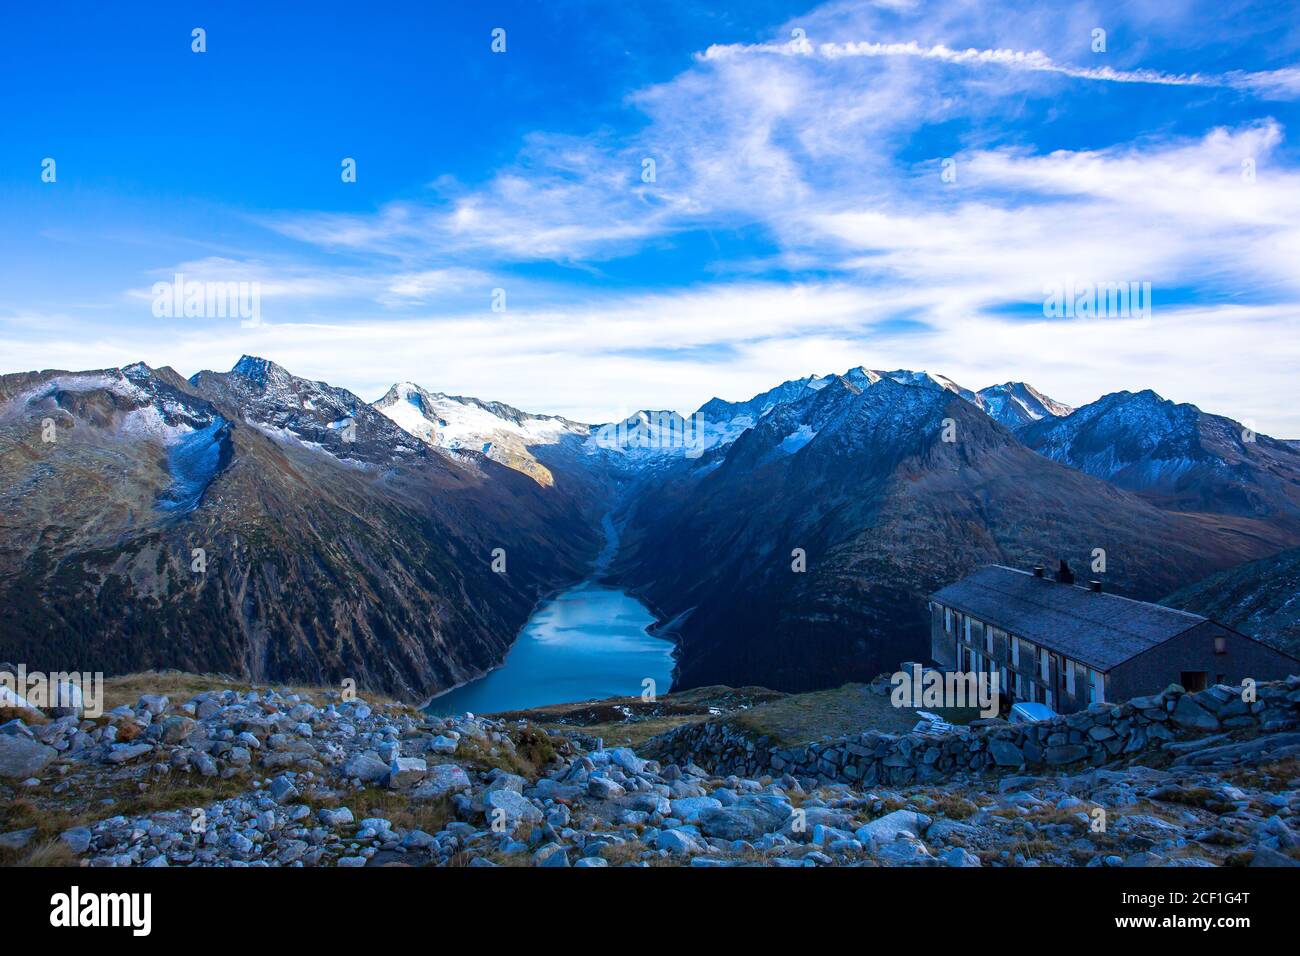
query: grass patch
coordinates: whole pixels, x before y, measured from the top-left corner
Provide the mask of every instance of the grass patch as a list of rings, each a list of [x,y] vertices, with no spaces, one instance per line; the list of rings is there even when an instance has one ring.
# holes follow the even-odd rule
[[[784,697],[782,693],[757,687],[730,688],[718,685],[668,694],[647,702],[638,697],[623,697],[604,700],[551,705],[527,710],[498,713],[491,716],[507,720],[527,720],[556,731],[579,730],[587,736],[600,738],[608,745],[639,746],[653,737],[685,724],[700,722],[723,715],[735,713],[757,705]]]
[[[38,795],[21,794],[8,787],[0,787],[0,832],[33,828],[37,831],[29,848],[20,851],[0,850],[0,865],[64,865],[57,863],[40,863],[54,851],[45,848],[37,862],[26,862],[44,844],[57,842],[60,834],[73,827],[92,826],[99,821],[116,816],[134,817],[170,810],[200,808],[248,791],[251,786],[250,778],[243,775],[226,779],[198,777],[190,774],[170,773],[164,775],[139,777],[103,775],[82,780],[79,785],[60,794],[45,792]],[[142,778],[147,789],[138,788]],[[106,804],[102,801],[112,798],[113,803]]]
[[[431,834],[439,832],[456,817],[449,796],[432,800],[414,799],[408,794],[379,787],[368,787],[362,790],[325,797],[308,797],[303,801],[314,809],[346,807],[351,810],[357,823],[367,817],[382,817],[389,820],[395,827],[406,829],[419,829]]]
[[[826,737],[836,738],[871,730],[899,734],[909,733],[920,719],[915,709],[894,707],[889,696],[873,693],[866,684],[852,683],[836,689],[789,695],[737,713],[732,719],[735,724],[759,736],[770,736],[778,746],[794,746],[814,742]],[[923,708],[955,724],[965,724],[979,715],[976,709],[934,709]]]
[[[134,707],[140,696],[147,694],[165,695],[173,702],[186,702],[198,694],[211,691],[233,690],[240,692],[273,690],[282,694],[297,694],[317,706],[322,706],[329,702],[328,695],[339,688],[303,685],[289,685],[266,682],[250,682],[225,675],[197,674],[173,670],[148,671],[106,678],[104,682],[104,707],[106,711],[122,705]],[[383,694],[367,691],[359,691],[360,698],[372,705],[401,707],[415,713],[414,709]]]

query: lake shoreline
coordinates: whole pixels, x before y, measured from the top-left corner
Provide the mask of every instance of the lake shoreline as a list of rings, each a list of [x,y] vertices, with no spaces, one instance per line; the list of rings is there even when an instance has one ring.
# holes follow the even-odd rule
[[[677,641],[671,633],[663,631],[654,610],[630,591],[602,580],[617,553],[620,537],[611,512],[601,518],[606,540],[583,580],[548,591],[537,599],[500,662],[476,676],[439,691],[421,702],[420,710],[439,713],[438,701],[478,684],[483,701],[476,704],[473,695],[467,695],[466,706],[452,705],[457,712],[490,713],[602,698],[622,666],[645,666],[646,645],[640,642],[644,637],[670,644],[666,661],[670,688],[676,674]],[[594,691],[584,694],[576,687],[567,695],[556,686],[556,697],[538,702],[538,682],[555,666],[560,669],[548,679],[558,684],[591,682]],[[662,680],[660,666],[652,666],[653,674],[636,674],[641,687],[645,678]],[[513,661],[520,673],[512,676],[516,686],[500,676]],[[527,702],[493,699],[513,692],[524,696]],[[522,650],[528,660],[517,659]]]

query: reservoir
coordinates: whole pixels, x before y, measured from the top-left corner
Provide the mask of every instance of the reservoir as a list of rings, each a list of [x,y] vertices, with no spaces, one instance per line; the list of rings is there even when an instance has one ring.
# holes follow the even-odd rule
[[[655,620],[644,605],[623,591],[586,581],[540,604],[521,631],[502,666],[479,678],[432,700],[426,710],[439,715],[469,712],[480,714],[609,697],[642,695],[645,678],[653,679],[655,692],[661,696],[670,690],[673,642],[650,635],[646,630]]]

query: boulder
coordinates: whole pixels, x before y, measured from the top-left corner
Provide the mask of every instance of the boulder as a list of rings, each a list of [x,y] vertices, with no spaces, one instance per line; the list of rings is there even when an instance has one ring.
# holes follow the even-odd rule
[[[274,778],[271,782],[269,789],[272,798],[277,804],[284,805],[298,796],[298,791],[291,780],[283,774]]]
[[[941,854],[940,858],[944,864],[950,867],[978,867],[982,865],[980,859],[965,849],[958,847],[953,847]]]
[[[996,764],[1001,767],[1018,767],[1024,765],[1024,755],[1020,748],[1009,741],[995,738],[989,741],[989,750]]]
[[[691,855],[708,851],[707,845],[694,834],[684,829],[673,828],[658,832],[655,841],[655,848],[661,850],[665,850],[672,854]]]
[[[388,784],[390,788],[403,788],[412,786],[419,782],[428,773],[425,761],[419,758],[394,756],[389,764]]]
[[[86,827],[75,827],[65,831],[60,835],[60,839],[74,854],[81,855],[88,850],[92,840],[92,831]]]
[[[0,834],[0,848],[12,850],[20,850],[29,844],[36,833],[36,828],[32,827]]]
[[[626,792],[622,786],[606,777],[598,776],[592,776],[588,782],[588,795],[598,799],[610,799],[621,796]]]
[[[567,852],[561,844],[552,842],[544,845],[537,850],[533,855],[531,862],[533,866],[554,868],[559,867],[569,867],[569,862]]]
[[[8,735],[0,735],[0,777],[15,779],[25,779],[37,776],[52,761],[58,756],[56,750],[27,737]]]
[[[198,723],[193,719],[185,716],[173,715],[164,719],[161,725],[161,739],[164,744],[176,745],[185,741],[198,727]]]
[[[167,708],[169,701],[168,697],[161,695],[142,695],[139,699],[137,705],[137,710],[142,710],[153,716],[161,715]]]
[[[359,779],[364,783],[372,783],[382,781],[389,774],[389,766],[375,754],[371,752],[353,754],[343,765],[343,772],[346,777]]]
[[[854,837],[865,844],[881,844],[893,842],[901,835],[919,836],[930,822],[928,817],[910,810],[896,810],[866,824],[855,831]]]
[[[500,789],[486,793],[485,802],[489,824],[494,825],[501,822],[507,831],[512,831],[522,824],[533,824],[542,822],[543,814],[537,807],[519,793],[508,789]]]
[[[710,810],[722,808],[721,801],[713,797],[703,796],[701,797],[688,797],[672,800],[669,805],[672,816],[687,823],[693,823],[698,822],[700,815]]]
[[[1215,715],[1197,703],[1188,695],[1183,695],[1178,701],[1171,715],[1171,720],[1175,725],[1188,729],[1206,731],[1211,731],[1219,729],[1219,721]]]
[[[457,764],[440,764],[432,767],[412,792],[412,797],[418,799],[434,799],[469,790],[472,784],[465,771]]]
[[[753,802],[736,804],[706,811],[699,816],[699,828],[706,835],[728,840],[745,840],[758,838],[764,834],[778,830],[785,824],[791,815],[791,809],[787,803],[782,810],[776,805]]]

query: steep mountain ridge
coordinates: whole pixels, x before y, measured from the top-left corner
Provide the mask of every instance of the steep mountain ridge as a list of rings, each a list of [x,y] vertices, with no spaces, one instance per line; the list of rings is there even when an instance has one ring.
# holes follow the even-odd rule
[[[867,370],[793,380],[738,404],[713,399],[694,417],[648,410],[600,427],[400,382],[372,406],[348,390],[298,377],[269,360],[244,355],[229,372],[202,371],[189,378],[141,364],[88,372],[48,371],[0,376],[0,655],[55,670],[74,664],[116,672],[160,666],[327,683],[351,676],[363,685],[413,699],[471,678],[500,662],[538,596],[581,579],[598,550],[611,509],[623,541],[610,579],[644,596],[681,640],[680,679],[687,686],[714,682],[806,690],[873,675],[905,658],[924,656],[925,594],[985,562],[1026,566],[1066,557],[1083,569],[1104,548],[1106,586],[1151,599],[1233,565],[1300,543],[1300,530],[1291,524],[1294,444],[1264,438],[1233,443],[1234,422],[1140,392],[1136,406],[1111,396],[1074,412],[1020,382],[973,392],[930,372]],[[507,574],[490,570],[495,548],[505,549]],[[1137,480],[1173,474],[1173,484]],[[200,548],[207,569],[190,569]]]
[[[1300,548],[1293,548],[1275,555],[1225,570],[1167,596],[1161,603],[1206,616],[1300,658]]]
[[[324,684],[350,679],[413,700],[480,674],[500,661],[539,596],[579,576],[599,546],[599,537],[572,506],[525,477],[477,455],[462,462],[420,444],[350,392],[295,377],[274,364],[245,358],[229,373],[201,372],[190,381],[140,365],[90,374],[50,372],[0,378],[0,572],[0,656],[52,671],[70,666],[116,672],[162,667],[238,674],[265,680],[310,679]],[[178,474],[167,442],[201,434],[217,425],[219,448],[202,487],[187,509],[164,506]],[[506,551],[507,574],[490,569],[495,547]],[[45,419],[56,421],[54,441],[41,440]]]
[[[1289,443],[1249,432],[1243,425],[1225,417],[1206,413],[1191,404],[1168,401],[1149,389],[1134,393],[1125,391],[1109,394],[1065,417],[1037,422],[1017,432],[1022,441],[1040,454],[1143,495],[1166,509],[1265,519],[1289,531],[1300,531],[1300,452]]]
[[[1086,568],[1096,547],[1107,553],[1106,585],[1137,597],[1154,598],[1187,581],[1261,553],[1258,540],[1196,517],[1170,514],[1121,489],[1029,451],[1002,426],[951,391],[881,379],[864,389],[841,377],[810,397],[775,408],[730,446],[643,489],[625,514],[624,547],[612,577],[650,601],[680,640],[679,686],[750,683],[782,690],[804,690],[872,676],[904,659],[927,657],[926,593],[984,563],[1030,566],[1065,557]]]
[[[1045,419],[1064,417],[1074,411],[1071,407],[1055,401],[1024,382],[1008,382],[982,389],[977,394],[986,412],[997,421],[1012,429]]]
[[[749,427],[775,407],[806,398],[839,377],[862,390],[884,379],[897,383],[951,392],[978,407],[1005,426],[1013,428],[1044,418],[1067,415],[1072,411],[1071,407],[1054,401],[1024,382],[1010,382],[973,391],[940,374],[902,369],[883,371],[857,366],[840,375],[813,375],[785,382],[744,402],[729,402],[715,397],[698,409],[709,421]]]

